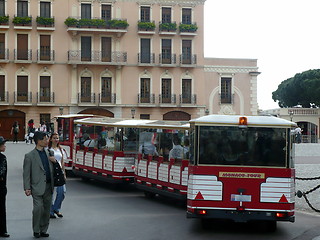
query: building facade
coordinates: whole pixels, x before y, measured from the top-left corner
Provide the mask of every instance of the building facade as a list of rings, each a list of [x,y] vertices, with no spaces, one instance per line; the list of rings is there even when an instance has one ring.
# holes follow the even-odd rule
[[[204,0],[29,0],[0,0],[0,134],[7,136],[14,121],[18,121],[24,127],[29,119],[35,119],[36,126],[41,121],[50,121],[55,115],[73,113],[90,113],[113,117],[130,117],[146,119],[187,120],[207,114],[239,114],[256,115],[258,110],[257,99],[257,77],[259,73],[256,59],[230,59],[204,58]]]

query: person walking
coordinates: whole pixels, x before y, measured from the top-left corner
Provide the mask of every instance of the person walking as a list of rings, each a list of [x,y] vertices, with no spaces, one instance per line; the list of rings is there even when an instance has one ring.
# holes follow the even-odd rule
[[[18,136],[19,132],[20,128],[19,130],[19,125],[17,121],[15,121],[11,129],[11,135],[13,135],[13,143],[16,143],[14,142],[18,143]]]
[[[64,159],[65,155],[63,150],[60,145],[59,141],[59,137],[58,133],[53,133],[50,137],[49,142],[49,146],[48,144],[49,150],[53,150],[55,159],[60,165],[62,170],[63,170],[65,178],[66,179],[65,167],[64,166]],[[65,197],[66,190],[66,186],[64,185],[62,186],[55,187],[56,197],[53,196],[53,200],[50,213],[50,218],[56,218],[55,214],[60,218],[64,217],[63,216],[60,211],[62,203]]]
[[[44,122],[45,121],[42,121],[40,122],[39,131],[47,133],[45,132],[47,132],[47,128]]]
[[[30,142],[32,145],[33,136],[35,131],[34,124],[34,120],[32,119],[31,118],[28,122],[28,143],[27,141],[28,145]]]
[[[6,147],[5,143],[6,141],[1,135],[0,138],[0,237],[6,238],[11,236],[7,233],[6,216],[6,201],[7,189],[6,185],[7,177],[7,163],[6,156],[1,152],[5,152]]]
[[[53,168],[52,163],[56,161],[53,156],[49,156],[49,151],[45,149],[48,144],[48,138],[45,132],[39,132],[39,131],[34,134],[34,139],[36,146],[34,149],[25,155],[23,166],[23,179],[24,189],[26,196],[32,196],[33,200],[33,212],[32,220],[33,234],[35,238],[45,237],[49,237],[49,234],[47,232],[49,225],[50,213],[50,209],[52,200],[52,196],[54,187],[53,174]]]

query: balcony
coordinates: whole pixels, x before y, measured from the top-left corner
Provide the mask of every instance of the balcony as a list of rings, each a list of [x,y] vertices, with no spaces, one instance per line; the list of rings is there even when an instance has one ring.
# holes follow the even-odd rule
[[[28,92],[18,91],[19,92],[14,92],[14,105],[31,105],[32,103],[32,92]]]
[[[159,102],[160,106],[161,104],[170,105],[176,105],[176,94],[159,94]]]
[[[0,105],[5,105],[9,104],[9,95],[8,91],[1,91],[0,94]]]
[[[197,34],[198,27],[196,23],[190,23],[188,24],[184,23],[180,23],[179,28],[180,35],[192,36],[196,36]]]
[[[117,52],[119,51],[111,52],[106,52],[98,51],[86,52],[79,50],[69,50],[68,53],[68,63],[71,64],[85,64],[106,65],[126,65],[127,63],[127,53],[125,52]]]
[[[180,57],[180,66],[185,67],[195,67],[195,66],[197,63],[197,55],[193,54],[195,55],[189,54],[181,54]]]
[[[30,49],[26,50],[14,49],[14,62],[17,63],[32,63],[32,50]]]
[[[0,16],[0,29],[9,29],[9,16]]]
[[[156,26],[154,21],[150,22],[140,21],[138,23],[138,34],[147,35],[155,34],[155,30]]]
[[[78,104],[81,105],[87,105],[85,106],[91,105],[95,105],[96,100],[95,93],[78,93]]]
[[[176,65],[176,54],[167,53],[165,54],[159,54],[159,60],[160,66],[171,67],[175,67]]]
[[[108,105],[112,105],[116,104],[116,94],[114,93],[100,93],[99,96],[99,105],[102,106]]]
[[[97,18],[93,19],[81,19],[78,17],[70,17],[65,20],[65,25],[67,25],[68,29],[67,31],[76,32],[80,31],[81,32],[103,32],[116,33],[119,37],[122,34],[127,32],[127,29],[129,25],[126,19],[116,19],[106,20]]]
[[[53,64],[55,59],[55,52],[54,50],[40,49],[41,50],[37,50],[37,63],[49,64]]]
[[[155,65],[155,55],[154,53],[146,54],[142,53],[138,53],[138,65],[141,66],[148,66]]]
[[[14,29],[27,30],[32,30],[32,16],[18,17],[20,16],[14,16],[12,23],[14,24]]]
[[[164,35],[176,35],[177,26],[176,22],[167,23],[159,22],[159,34]]]
[[[36,18],[37,26],[37,30],[50,31],[56,30],[55,29],[55,19],[53,18],[48,18],[39,16]]]
[[[138,104],[155,104],[155,94],[138,94]],[[147,106],[151,106],[153,105],[149,105]]]
[[[180,94],[180,105],[188,104],[191,105],[196,105],[197,101],[196,94]]]
[[[55,100],[55,96],[54,92],[37,92],[37,105],[43,105],[54,104]]]
[[[0,63],[8,63],[9,61],[9,49],[0,49]]]

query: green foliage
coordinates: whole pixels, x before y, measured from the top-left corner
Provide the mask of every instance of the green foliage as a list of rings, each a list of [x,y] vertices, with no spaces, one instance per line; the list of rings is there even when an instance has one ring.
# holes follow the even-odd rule
[[[150,31],[155,30],[156,25],[154,24],[156,23],[150,22],[139,22],[138,24],[138,28],[144,30],[148,31],[148,30]]]
[[[0,23],[8,23],[9,21],[9,16],[0,16]]]
[[[179,27],[180,32],[196,32],[198,28],[196,24],[180,24]]]
[[[36,18],[36,22],[40,25],[44,25],[51,26],[54,24],[54,18],[50,18],[40,17],[39,16]]]
[[[176,31],[177,29],[177,24],[175,23],[161,23],[159,26],[160,31]]]
[[[32,19],[31,17],[14,17],[12,22],[15,24],[20,24],[18,25],[22,24],[21,25],[27,24],[29,25],[31,23]]]
[[[109,20],[108,19],[107,24],[110,28],[114,28],[118,29],[118,28],[122,29],[126,29],[129,25],[127,21],[126,20],[122,20],[112,19],[113,20]]]
[[[278,101],[279,107],[291,107],[299,105],[306,108],[313,107],[320,107],[320,69],[316,69],[314,70],[310,70],[300,73],[296,74],[295,76],[284,81],[279,85],[277,90],[272,93],[272,97],[274,101]]]
[[[69,26],[67,27],[73,26],[77,26],[78,24],[78,20],[74,18],[69,17],[69,18],[66,19],[64,23],[65,23],[65,25]]]

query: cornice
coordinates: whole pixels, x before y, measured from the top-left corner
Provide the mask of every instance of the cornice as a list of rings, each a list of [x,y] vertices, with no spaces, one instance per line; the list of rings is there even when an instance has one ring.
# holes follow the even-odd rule
[[[93,2],[106,3],[125,2],[135,2],[139,4],[150,4],[169,5],[175,5],[179,4],[181,6],[189,6],[204,5],[204,4],[206,0],[78,0],[78,2]]]
[[[204,67],[204,71],[207,72],[227,73],[246,73],[257,72],[258,70],[258,68],[256,67],[248,67],[230,66],[215,66],[205,65]]]

